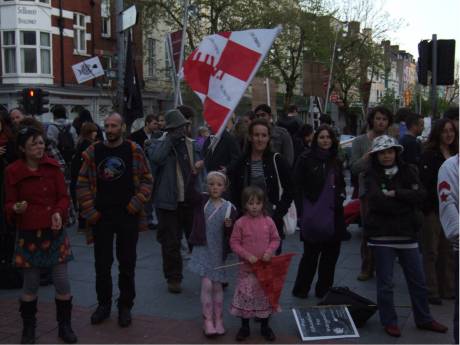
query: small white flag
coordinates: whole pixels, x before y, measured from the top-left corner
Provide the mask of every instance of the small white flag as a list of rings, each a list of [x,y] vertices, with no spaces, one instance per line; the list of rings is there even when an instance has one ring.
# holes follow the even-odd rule
[[[81,62],[72,66],[73,71],[77,81],[79,84],[95,78],[104,75],[104,70],[98,56],[91,58]]]

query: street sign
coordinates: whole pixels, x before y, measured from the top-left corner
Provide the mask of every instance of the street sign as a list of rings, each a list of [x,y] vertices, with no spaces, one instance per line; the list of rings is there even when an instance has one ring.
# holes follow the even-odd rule
[[[79,63],[72,66],[73,71],[76,79],[79,84],[98,77],[104,75],[104,70],[98,56],[91,58]]]
[[[134,26],[137,22],[137,16],[138,18],[137,10],[135,5],[132,5],[132,6],[122,12],[121,11],[122,31],[124,31]]]

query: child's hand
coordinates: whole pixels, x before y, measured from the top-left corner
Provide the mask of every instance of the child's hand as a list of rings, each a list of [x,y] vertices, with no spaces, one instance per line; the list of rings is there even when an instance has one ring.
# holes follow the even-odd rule
[[[232,225],[232,219],[229,218],[225,218],[224,223],[225,227],[231,227]]]
[[[254,264],[258,261],[257,257],[252,255],[248,258],[249,263]]]
[[[268,262],[271,260],[272,255],[269,253],[265,253],[262,258],[263,261]]]

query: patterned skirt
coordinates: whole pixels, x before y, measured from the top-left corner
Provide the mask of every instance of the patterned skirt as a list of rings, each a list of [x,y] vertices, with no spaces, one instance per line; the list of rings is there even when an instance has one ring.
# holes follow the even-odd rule
[[[17,234],[17,238],[14,258],[15,266],[20,268],[43,267],[51,267],[58,264],[67,262],[73,260],[73,255],[70,246],[69,238],[65,230],[54,231],[50,229],[46,229],[42,230],[18,230]]]
[[[237,286],[236,287],[232,303],[230,309],[230,313],[235,316],[243,318],[251,318],[255,317],[260,318],[268,318],[271,314],[282,311],[279,307],[277,309],[273,309],[269,302],[268,298],[263,290],[254,273],[241,269],[238,274]]]

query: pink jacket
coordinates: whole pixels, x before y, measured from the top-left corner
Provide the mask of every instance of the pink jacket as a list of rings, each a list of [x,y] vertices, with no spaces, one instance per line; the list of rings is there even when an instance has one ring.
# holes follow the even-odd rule
[[[265,253],[269,253],[273,255],[279,246],[280,242],[280,238],[275,224],[271,218],[267,216],[257,217],[253,217],[245,215],[237,220],[234,226],[230,241],[231,249],[243,260],[247,261],[250,256],[253,255],[260,259]]]

